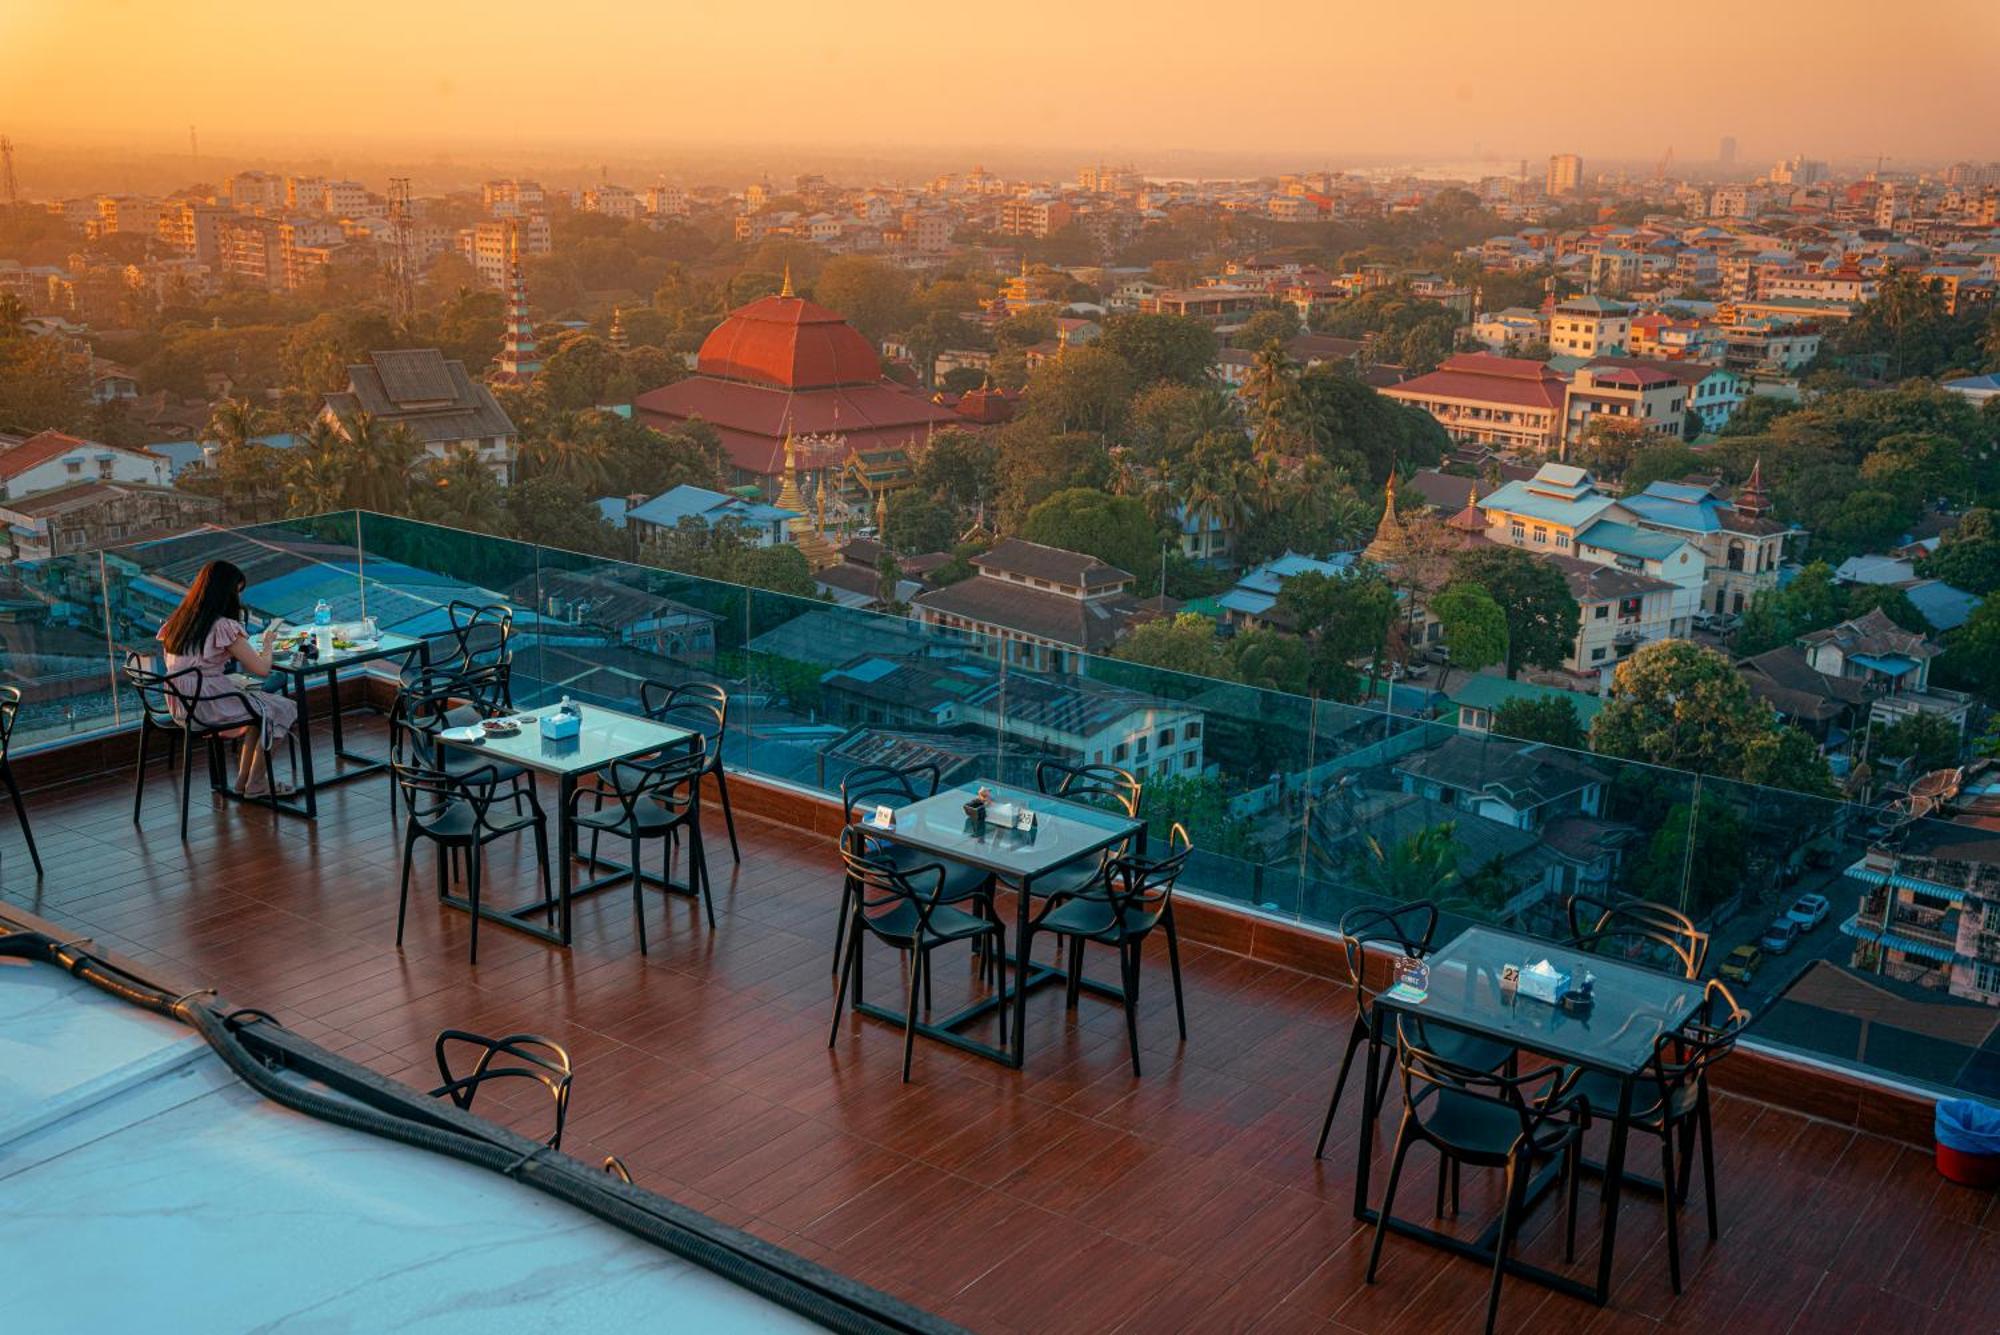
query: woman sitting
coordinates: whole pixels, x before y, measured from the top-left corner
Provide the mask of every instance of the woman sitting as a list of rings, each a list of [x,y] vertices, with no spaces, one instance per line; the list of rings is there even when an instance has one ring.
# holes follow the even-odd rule
[[[243,624],[241,596],[247,581],[238,566],[217,559],[203,566],[182,601],[158,632],[169,676],[193,669],[198,675],[198,691],[186,676],[178,679],[186,692],[197,696],[196,718],[207,724],[245,723],[241,738],[237,775],[237,791],[247,796],[269,796],[274,791],[267,760],[270,749],[287,736],[297,723],[297,705],[287,697],[257,689],[241,690],[225,676],[233,663],[250,676],[261,678],[272,672],[271,648],[281,623],[273,619],[254,646]],[[292,785],[277,784],[277,796],[291,795]]]

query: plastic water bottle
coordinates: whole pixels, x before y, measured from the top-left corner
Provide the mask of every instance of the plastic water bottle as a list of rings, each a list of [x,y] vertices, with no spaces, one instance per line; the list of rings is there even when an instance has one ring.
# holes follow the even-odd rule
[[[574,716],[580,713],[569,696],[565,694],[561,699],[557,712],[564,717]]]
[[[317,602],[314,612],[314,625],[319,626],[331,625],[332,620],[332,610],[329,604],[324,598]]]

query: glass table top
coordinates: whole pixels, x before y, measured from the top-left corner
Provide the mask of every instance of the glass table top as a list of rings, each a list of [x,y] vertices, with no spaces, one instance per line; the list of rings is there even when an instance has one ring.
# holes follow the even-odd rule
[[[444,732],[438,736],[443,744],[556,775],[596,771],[616,762],[682,745],[697,734],[689,729],[590,704],[581,704],[582,723],[577,736],[561,739],[543,738],[539,721],[556,710],[554,704],[515,716],[522,724],[519,732],[510,736],[487,736],[482,740],[468,740]]]
[[[317,672],[403,654],[419,649],[423,642],[415,637],[385,630],[374,641],[358,642],[347,648],[336,647],[330,654],[322,655],[309,662],[300,659],[296,648],[276,651],[272,655],[273,675],[303,671]]]
[[[1012,878],[1030,878],[1131,837],[1145,823],[1122,814],[1002,784],[969,783],[938,791],[934,796],[898,809],[893,829],[880,828],[865,814],[862,822],[871,834],[987,869]],[[1036,815],[1035,829],[1024,831],[1004,824],[994,816],[977,822],[963,809],[983,785],[991,793],[992,809],[1025,806]]]
[[[1682,1026],[1696,1012],[1703,995],[1703,984],[1542,940],[1475,925],[1429,956],[1428,990],[1419,1001],[1394,988],[1379,995],[1376,1002],[1391,1011],[1384,1021],[1393,1025],[1393,1012],[1403,1012],[1502,1040],[1533,1051],[1604,1071],[1632,1075],[1647,1066],[1659,1036]],[[1521,994],[1502,995],[1499,975],[1506,964],[1527,969],[1543,960],[1580,982],[1586,971],[1594,976],[1594,1005],[1579,1012]]]

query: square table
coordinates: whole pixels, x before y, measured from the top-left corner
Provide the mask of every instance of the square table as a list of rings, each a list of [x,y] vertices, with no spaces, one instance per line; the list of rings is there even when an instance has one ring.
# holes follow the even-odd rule
[[[1684,1026],[1698,1012],[1704,997],[1703,983],[1539,939],[1485,926],[1473,926],[1428,957],[1429,987],[1419,1000],[1392,988],[1377,994],[1372,1013],[1366,1092],[1377,1088],[1386,1029],[1393,1016],[1405,1014],[1499,1041],[1564,1063],[1607,1073],[1619,1080],[1620,1096],[1603,1173],[1603,1230],[1596,1283],[1591,1287],[1509,1256],[1507,1271],[1602,1305],[1608,1298],[1628,1125],[1635,1085],[1646,1075],[1659,1038]],[[1582,1013],[1519,995],[1503,996],[1498,981],[1504,965],[1527,967],[1545,959],[1578,981],[1586,970],[1594,976],[1594,1005]],[[1391,1217],[1389,1229],[1492,1264],[1498,1223],[1475,1243]],[[1375,1114],[1373,1099],[1365,1097],[1354,1205],[1356,1219],[1375,1224],[1380,1214],[1367,1203]],[[1529,1190],[1527,1209],[1555,1184],[1553,1166]]]
[[[1011,994],[977,1002],[940,1021],[916,1025],[926,1035],[1018,1068],[1024,1064],[1026,999],[1029,988],[1068,978],[1065,970],[1033,963],[1030,950],[1033,879],[1132,839],[1144,850],[1145,822],[1125,814],[1008,785],[990,782],[961,784],[897,810],[893,828],[878,827],[864,814],[863,826],[871,836],[989,871],[1017,889],[1016,971]],[[1037,816],[1036,829],[1024,833],[990,820],[976,824],[962,808],[985,786],[995,803],[1025,804]],[[1006,1051],[967,1038],[955,1031],[1010,1000],[1014,1007],[1012,1034]],[[855,1009],[902,1026],[905,1016],[864,1002],[856,990]],[[1117,988],[1085,980],[1083,985],[1100,994],[1121,995]]]
[[[541,736],[539,718],[555,709],[554,705],[518,715],[523,725],[516,735],[463,740],[439,734],[436,743],[554,776],[557,783],[558,867],[556,907],[560,916],[558,931],[552,932],[524,920],[531,915],[546,912],[552,905],[545,899],[510,910],[491,910],[481,904],[481,916],[560,945],[572,943],[572,898],[597,892],[624,881],[628,876],[648,874],[593,854],[584,860],[591,865],[612,868],[611,873],[575,887],[572,864],[576,860],[575,833],[567,814],[580,777],[620,762],[682,747],[702,737],[697,731],[592,704],[577,704],[582,716],[578,735],[558,741]],[[447,902],[469,910],[467,902],[447,895]]]
[[[297,814],[316,820],[318,788],[344,784],[388,769],[388,758],[354,753],[345,749],[340,692],[340,672],[387,659],[428,659],[428,644],[420,638],[394,632],[382,632],[374,641],[305,660],[296,649],[273,655],[271,677],[298,707],[297,733],[300,751],[300,792],[290,805],[281,801],[280,807],[296,806]],[[311,729],[310,687],[314,678],[324,675],[328,689],[333,772],[323,779],[316,778]],[[353,762],[349,768],[341,769],[341,761]]]

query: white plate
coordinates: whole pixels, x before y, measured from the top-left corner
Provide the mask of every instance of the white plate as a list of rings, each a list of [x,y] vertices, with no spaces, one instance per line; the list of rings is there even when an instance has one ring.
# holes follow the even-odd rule
[[[476,724],[460,727],[453,727],[440,730],[439,736],[445,740],[461,742],[483,740],[486,735],[482,726]]]

